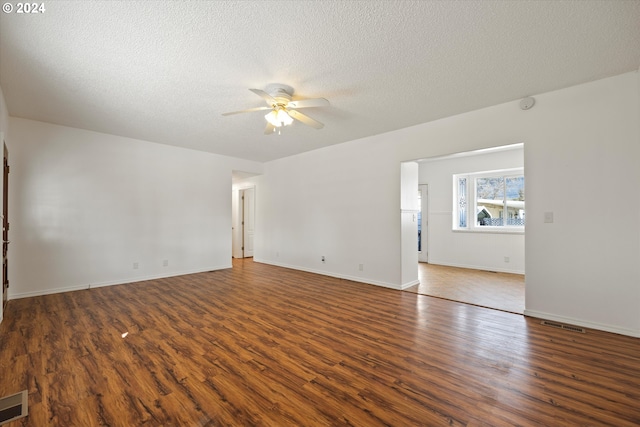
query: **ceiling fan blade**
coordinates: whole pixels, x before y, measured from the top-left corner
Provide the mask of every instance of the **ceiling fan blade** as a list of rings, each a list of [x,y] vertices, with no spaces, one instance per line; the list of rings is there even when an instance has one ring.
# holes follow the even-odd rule
[[[271,106],[275,105],[277,102],[273,97],[264,91],[259,89],[248,89],[251,91],[261,97]]]
[[[267,123],[264,133],[266,135],[270,135],[274,133],[275,133],[276,128],[271,123]]]
[[[287,113],[293,118],[303,123],[316,129],[321,129],[325,126],[323,123],[319,122],[304,114],[294,110],[287,110]]]
[[[232,112],[223,113],[222,115],[225,116],[243,113],[258,111],[265,110],[269,110],[272,108],[270,107],[264,106],[266,107],[259,107]]]
[[[324,98],[307,98],[309,99],[304,99],[292,101],[291,100],[286,107],[293,108],[321,107],[328,106],[330,105],[328,100]]]

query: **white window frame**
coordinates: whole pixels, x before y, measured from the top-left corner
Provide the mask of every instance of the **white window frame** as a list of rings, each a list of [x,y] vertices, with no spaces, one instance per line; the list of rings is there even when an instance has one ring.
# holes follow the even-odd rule
[[[504,233],[521,234],[525,233],[525,225],[510,225],[506,224],[501,226],[481,225],[477,225],[477,187],[476,183],[478,178],[492,178],[501,177],[505,179],[515,177],[524,176],[524,168],[512,168],[497,170],[458,174],[453,175],[453,201],[452,230],[464,232]],[[526,218],[526,196],[523,211]]]

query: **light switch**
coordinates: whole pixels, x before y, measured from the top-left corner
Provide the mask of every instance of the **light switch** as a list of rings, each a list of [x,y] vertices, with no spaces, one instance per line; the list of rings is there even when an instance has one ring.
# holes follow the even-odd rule
[[[545,212],[544,215],[544,222],[547,223],[553,223],[554,221],[554,217],[553,212]]]

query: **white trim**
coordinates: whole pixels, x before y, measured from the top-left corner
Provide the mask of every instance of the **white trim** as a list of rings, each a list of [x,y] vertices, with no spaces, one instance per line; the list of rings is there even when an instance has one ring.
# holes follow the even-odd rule
[[[524,175],[524,167],[518,167],[514,168],[510,168],[500,169],[467,173],[454,174],[457,176],[465,176],[469,177],[473,179],[479,178],[492,177],[499,178],[504,177],[508,177]]]
[[[491,268],[484,266],[469,265],[463,264],[443,262],[436,260],[432,259],[428,264],[436,265],[440,265],[445,266],[462,268],[479,270],[493,272],[497,272],[514,274],[525,275],[525,272],[520,270],[507,269],[503,268]]]
[[[548,313],[524,309],[524,316],[531,317],[547,320],[578,326],[584,327],[592,329],[619,334],[633,337],[640,338],[640,330],[633,330],[610,325],[592,322],[563,316],[555,315]]]
[[[505,202],[504,200],[500,201],[501,200],[485,199],[476,199],[476,206],[486,205],[499,206],[504,206]],[[525,202],[518,200],[506,200],[506,206],[508,207],[524,209],[525,207]]]
[[[470,229],[466,229],[462,228],[452,229],[451,231],[455,233],[474,233],[497,234],[517,234],[524,235],[525,233],[524,227],[508,226],[482,226],[481,229],[479,225],[477,228]]]
[[[430,204],[429,183],[419,183],[418,187],[421,197],[421,204],[420,208],[421,214],[421,250],[418,251],[418,262],[429,262],[429,248],[430,226]]]
[[[417,279],[412,281],[401,285],[400,290],[404,290],[410,287],[417,285],[421,284],[420,283],[419,279]]]
[[[269,261],[257,258],[254,257],[254,262],[277,266],[295,270],[307,272],[346,280],[388,288],[396,290],[403,290],[405,285],[400,285],[379,281],[375,281],[370,279],[366,279],[354,276],[331,273],[329,272],[301,267],[283,263]],[[414,286],[411,284],[405,287]],[[415,284],[420,283],[417,280]]]
[[[244,190],[254,188],[257,186],[254,184],[243,184],[243,185],[235,187],[234,185],[233,189],[236,190]]]
[[[10,296],[10,300],[32,297],[53,294],[83,290],[89,289],[89,285],[75,285],[77,286],[72,286],[60,288],[49,289],[41,291],[34,291],[22,293],[15,294]]]
[[[523,149],[525,143],[515,143],[513,144],[498,146],[475,150],[456,153],[437,156],[417,160],[418,163],[423,163],[466,157],[479,155],[484,154],[517,149]]]
[[[228,265],[211,267],[159,275],[146,276],[142,276],[130,279],[126,279],[96,283],[79,285],[60,288],[49,289],[42,291],[34,291],[10,295],[11,300],[16,299],[53,294],[75,291],[80,290],[117,285],[133,283],[150,280],[153,280],[172,277],[206,272],[228,268],[232,268],[231,264]]]

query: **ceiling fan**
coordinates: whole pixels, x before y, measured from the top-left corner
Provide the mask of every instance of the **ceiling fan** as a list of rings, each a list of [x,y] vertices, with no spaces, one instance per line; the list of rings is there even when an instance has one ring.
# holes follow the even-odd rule
[[[329,106],[329,101],[324,98],[311,98],[292,100],[294,89],[290,86],[279,84],[272,84],[266,87],[266,91],[258,89],[248,89],[264,99],[268,106],[252,108],[239,111],[224,113],[221,115],[226,116],[242,113],[267,110],[272,110],[265,117],[267,124],[264,133],[268,135],[280,130],[283,126],[287,126],[293,123],[293,119],[297,120],[316,129],[322,129],[324,124],[296,110],[301,108]]]

